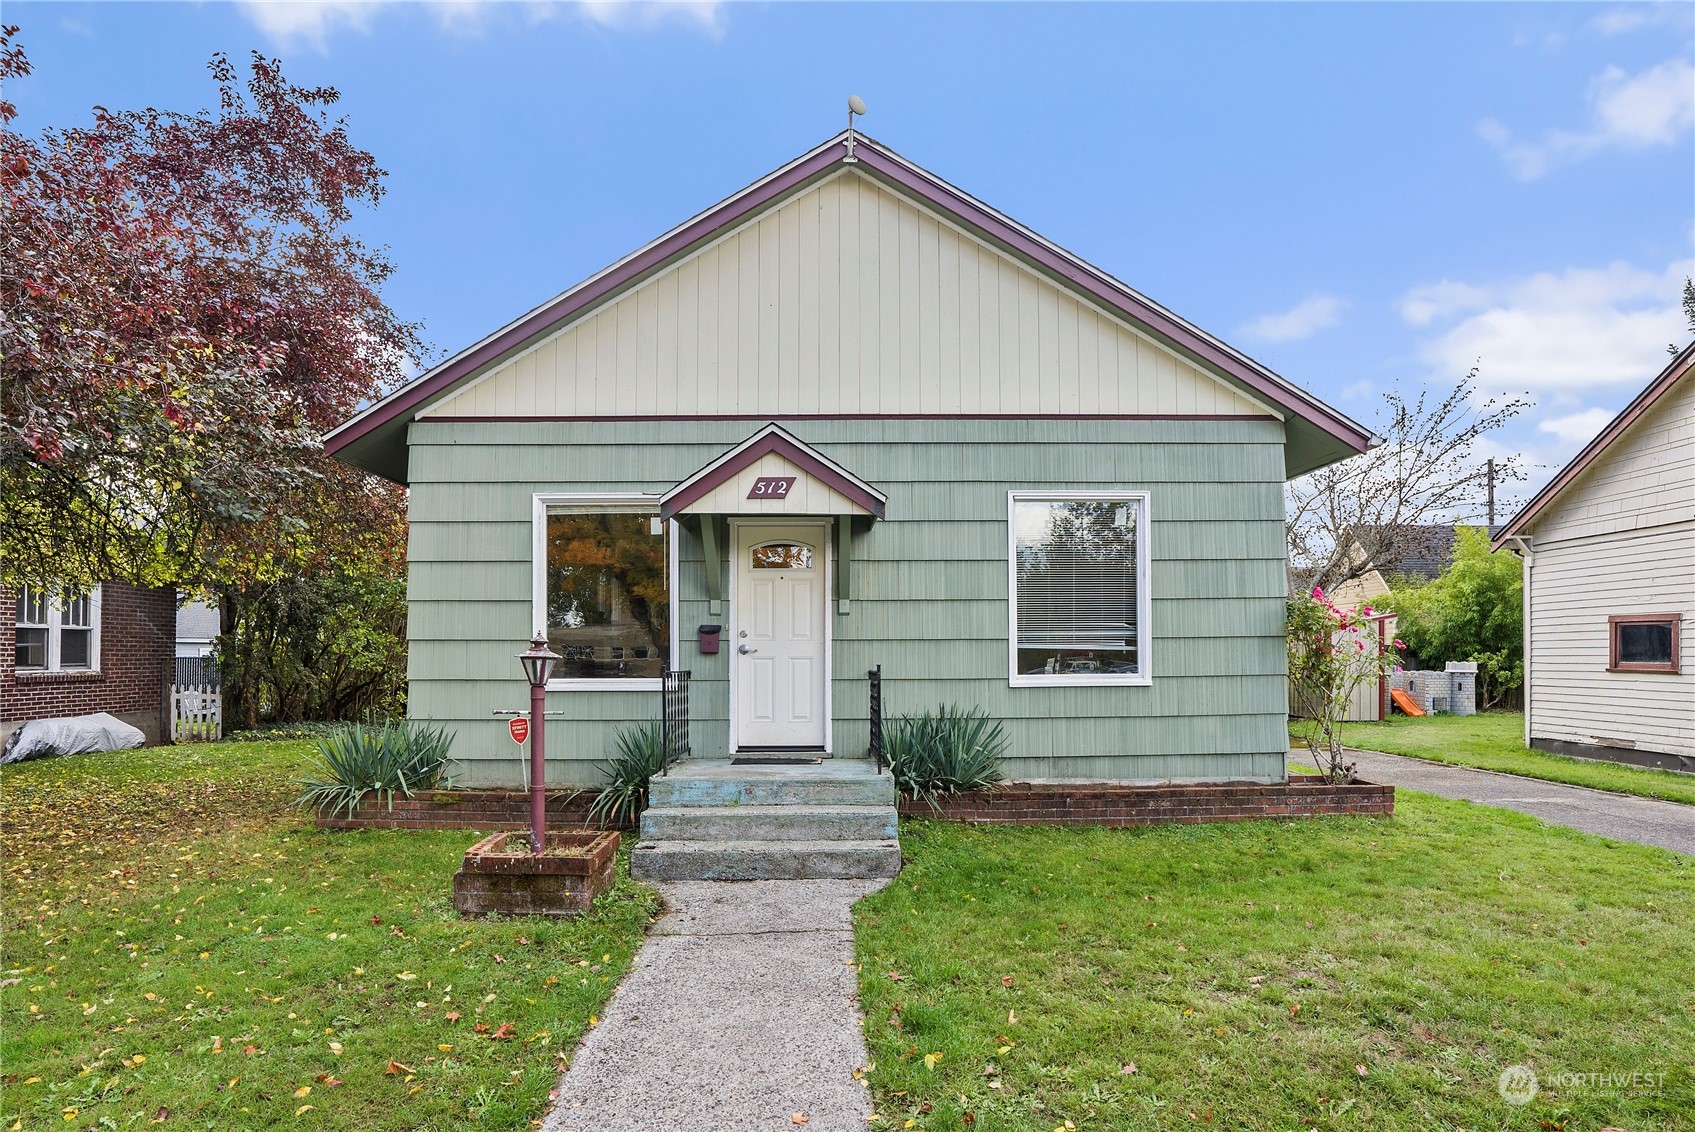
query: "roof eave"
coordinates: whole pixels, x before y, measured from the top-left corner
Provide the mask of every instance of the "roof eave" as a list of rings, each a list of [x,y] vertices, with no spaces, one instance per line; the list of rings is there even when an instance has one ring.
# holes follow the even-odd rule
[[[1617,440],[1638,419],[1652,408],[1695,364],[1695,342],[1691,342],[1616,416],[1523,507],[1491,540],[1491,551],[1498,551],[1514,538],[1523,538],[1540,514]]]

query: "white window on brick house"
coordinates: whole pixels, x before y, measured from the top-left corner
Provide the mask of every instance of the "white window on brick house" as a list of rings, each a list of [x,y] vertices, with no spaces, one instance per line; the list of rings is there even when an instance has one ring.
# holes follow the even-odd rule
[[[101,590],[99,586],[90,591],[55,596],[26,585],[18,595],[16,622],[15,666],[20,672],[97,671],[99,664]]]

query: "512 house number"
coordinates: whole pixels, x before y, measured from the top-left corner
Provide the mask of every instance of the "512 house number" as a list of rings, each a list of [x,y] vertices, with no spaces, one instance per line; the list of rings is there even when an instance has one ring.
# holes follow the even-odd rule
[[[788,495],[797,477],[758,477],[754,482],[747,496],[748,499],[782,499]]]

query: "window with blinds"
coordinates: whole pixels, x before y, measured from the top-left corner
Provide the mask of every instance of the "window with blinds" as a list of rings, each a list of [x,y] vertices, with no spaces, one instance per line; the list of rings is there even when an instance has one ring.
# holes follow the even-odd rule
[[[1147,683],[1144,592],[1146,493],[1100,494],[1013,492],[1010,499],[1012,681],[1013,685],[1119,683]]]

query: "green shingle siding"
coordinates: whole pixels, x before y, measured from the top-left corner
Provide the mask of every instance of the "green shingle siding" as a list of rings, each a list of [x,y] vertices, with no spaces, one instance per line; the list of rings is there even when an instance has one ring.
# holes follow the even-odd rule
[[[797,421],[790,430],[888,493],[888,520],[858,527],[853,549],[853,599],[849,615],[832,614],[834,749],[839,756],[863,754],[867,739],[866,669],[882,664],[888,711],[917,711],[946,701],[979,706],[1007,723],[1011,776],[1159,781],[1281,777],[1284,741],[1282,425],[1263,421],[897,421]],[[491,710],[521,706],[526,694],[513,656],[532,632],[531,497],[535,492],[664,491],[755,431],[756,422],[422,422],[411,426],[411,713],[455,728],[456,779],[466,786],[514,784],[522,778],[521,754]],[[1085,487],[1096,482],[1151,492],[1152,686],[1012,689],[1007,684],[1006,492],[1013,488]],[[592,784],[618,727],[657,716],[657,693],[598,690],[551,694],[550,779],[558,784]],[[695,625],[730,620],[707,612],[701,541],[686,529],[679,545],[680,654],[673,662],[694,672],[691,708],[695,753],[712,757],[726,752],[729,653],[701,657],[694,646]]]

